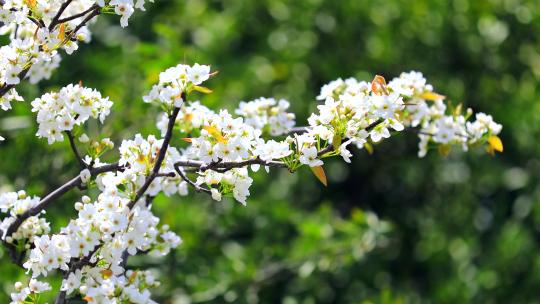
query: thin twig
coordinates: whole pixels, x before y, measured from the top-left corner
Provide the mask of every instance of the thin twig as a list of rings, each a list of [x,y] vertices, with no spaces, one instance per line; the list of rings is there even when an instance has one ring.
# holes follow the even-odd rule
[[[176,177],[176,173],[172,172],[168,172],[166,173],[159,173],[155,176],[158,177],[168,177],[172,178]]]
[[[66,130],[65,132],[69,140],[70,145],[73,152],[77,160],[83,169],[88,168],[88,166],[84,161],[79,152],[76,146],[74,138],[72,133],[70,130]]]
[[[57,21],[57,24],[61,24],[75,19],[80,18],[86,15],[92,11],[96,9],[97,5],[94,5],[92,6],[86,10],[80,13],[64,18]]]
[[[59,20],[61,16],[67,7],[70,5],[73,0],[66,0],[59,9],[57,13],[53,18],[49,26],[49,31],[52,31],[56,25],[60,24]]]
[[[332,143],[331,142],[328,146],[322,149],[318,152],[318,156],[321,156],[325,154],[334,150],[334,147]],[[376,121],[367,126],[364,130],[368,132],[372,130],[384,121],[385,120],[380,119]]]
[[[180,177],[195,189],[195,191],[200,192],[211,193],[211,190],[200,186],[198,185],[186,176],[183,170],[183,169],[180,168],[180,165],[176,164],[175,163],[174,167]]]
[[[70,36],[73,36],[84,26],[92,19],[100,14],[101,14],[101,8],[96,4],[95,4],[91,7],[92,9],[93,10],[89,10],[90,14],[89,14],[84,18],[82,22],[77,25],[74,30],[70,32]]]
[[[202,172],[209,170],[217,171],[224,170],[226,171],[235,168],[241,168],[250,165],[262,165],[271,167],[286,168],[287,166],[286,164],[280,161],[265,161],[259,158],[236,162],[213,162],[208,164],[198,161],[189,160],[185,161],[180,161],[174,164],[179,167],[185,167],[196,168]]]
[[[308,132],[308,131],[310,127],[306,126],[301,126],[299,127],[295,127],[290,129],[289,132],[290,135],[296,134],[300,134]]]
[[[429,136],[433,137],[437,135],[435,134],[434,134],[415,129],[408,129],[408,131],[413,132],[415,132],[421,135]],[[455,136],[461,137],[469,139],[471,139],[471,137],[467,135],[456,133]]]
[[[10,236],[17,231],[21,224],[28,218],[36,215],[49,206],[53,201],[57,199],[70,190],[82,184],[82,181],[80,175],[78,175],[40,200],[40,202],[34,207],[17,216],[15,220],[7,229],[5,235],[6,238]],[[122,170],[122,167],[116,163],[115,164],[105,165],[98,167],[89,169],[92,176],[95,176],[102,173],[113,171],[117,171]]]

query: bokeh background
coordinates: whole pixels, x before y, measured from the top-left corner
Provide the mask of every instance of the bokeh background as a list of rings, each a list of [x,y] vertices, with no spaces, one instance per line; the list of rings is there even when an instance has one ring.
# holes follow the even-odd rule
[[[446,158],[433,153],[418,160],[416,135],[403,133],[376,146],[373,156],[357,150],[350,166],[337,159],[325,165],[330,185],[324,189],[306,169],[294,175],[283,171],[257,174],[247,208],[229,199],[217,204],[202,194],[156,199],[154,211],[182,237],[185,243],[165,259],[132,258],[128,266],[149,268],[159,274],[163,285],[152,293],[158,303],[503,303],[540,303],[540,146],[537,141],[540,135],[540,10],[538,1],[512,0],[418,0],[414,1],[322,0],[160,0],[135,16],[128,29],[120,29],[116,16],[102,16],[94,26],[94,40],[64,61],[51,80],[37,86],[25,85],[22,91],[28,101],[44,92],[79,80],[111,97],[116,104],[104,127],[90,124],[88,133],[109,135],[116,143],[137,133],[156,133],[155,121],[159,109],[143,103],[141,98],[164,69],[181,62],[210,64],[221,73],[208,84],[215,92],[201,100],[208,107],[234,109],[239,101],[269,96],[289,99],[300,125],[316,107],[315,97],[321,85],[336,78],[354,76],[370,81],[376,73],[391,79],[403,71],[418,70],[448,99],[491,114],[504,126],[501,136],[505,144],[505,152],[492,158],[481,149],[465,154],[455,150]],[[24,189],[34,195],[44,195],[79,172],[66,143],[50,145],[34,136],[37,126],[28,103],[19,103],[12,112],[0,112],[0,132],[8,139],[0,144],[0,191]],[[3,249],[0,253],[0,303],[7,303],[13,281],[24,278],[22,272],[11,265]],[[83,193],[77,190],[59,200],[47,214],[56,230],[75,214],[72,205]]]

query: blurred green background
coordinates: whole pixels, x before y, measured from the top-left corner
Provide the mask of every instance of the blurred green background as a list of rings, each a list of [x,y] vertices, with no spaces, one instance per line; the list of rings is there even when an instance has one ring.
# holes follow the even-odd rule
[[[234,109],[238,102],[264,96],[288,98],[301,125],[316,106],[315,98],[321,85],[339,77],[355,76],[369,81],[376,73],[391,79],[403,71],[420,70],[438,91],[453,101],[489,113],[504,126],[501,136],[505,144],[505,152],[493,158],[480,149],[465,154],[455,150],[447,159],[434,153],[418,160],[416,135],[403,133],[375,147],[374,156],[357,150],[350,166],[337,159],[325,164],[330,184],[324,189],[306,169],[294,175],[283,171],[257,174],[247,209],[230,199],[217,204],[202,194],[156,199],[154,211],[184,239],[184,243],[168,257],[157,260],[141,257],[130,259],[129,266],[149,268],[159,274],[163,285],[152,293],[159,303],[474,303],[540,303],[540,144],[540,92],[537,88],[540,75],[540,3],[536,1],[504,0],[418,0],[414,1],[320,0],[163,0],[147,6],[147,13],[137,13],[126,30],[119,27],[117,16],[102,16],[94,26],[94,40],[64,61],[51,80],[20,90],[29,101],[43,92],[82,80],[84,85],[97,88],[116,103],[104,127],[89,125],[89,133],[109,135],[116,143],[137,133],[156,133],[155,121],[159,109],[143,103],[141,98],[164,69],[181,62],[210,64],[221,73],[207,84],[215,92],[201,100],[208,107]],[[8,139],[0,144],[0,191],[24,189],[35,195],[44,195],[79,172],[66,143],[50,145],[34,136],[37,127],[28,102],[18,104],[12,112],[0,112],[0,133]],[[72,205],[83,193],[77,189],[57,202],[47,215],[57,230],[75,214]],[[23,278],[23,273],[10,264],[5,252],[0,250],[0,303],[7,303],[13,281]]]

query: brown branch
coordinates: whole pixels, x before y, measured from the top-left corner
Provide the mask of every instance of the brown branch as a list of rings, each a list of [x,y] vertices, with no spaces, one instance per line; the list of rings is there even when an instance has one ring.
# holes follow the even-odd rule
[[[158,178],[160,168],[165,158],[169,145],[170,141],[172,137],[172,133],[176,119],[181,108],[175,107],[172,113],[169,117],[168,125],[166,133],[161,147],[159,151],[157,159],[155,163],[152,171],[141,188],[137,192],[135,197],[128,205],[129,208],[132,209],[139,199],[143,196],[150,185],[157,176]],[[181,97],[185,99],[185,95],[183,92]]]
[[[39,214],[43,210],[49,206],[53,201],[57,199],[70,190],[82,184],[82,181],[80,175],[78,175],[40,200],[40,202],[34,207],[17,216],[14,222],[7,229],[5,234],[6,238],[10,236],[15,233],[24,221],[30,217]],[[91,168],[90,172],[92,176],[95,176],[102,173],[122,170],[122,167],[116,163],[115,164],[105,165],[95,168]]]
[[[381,119],[380,119],[376,121],[367,126],[364,130],[368,132],[372,130],[379,125],[385,121]],[[322,149],[318,152],[318,156],[321,156],[325,154],[334,150],[334,148],[333,144],[330,143],[328,146]]]
[[[80,13],[64,18],[57,20],[57,22],[55,25],[64,23],[75,19],[80,18],[86,15],[97,8],[99,8],[100,7],[96,4],[86,10]]]
[[[173,172],[169,172],[167,173],[159,173],[155,176],[158,177],[168,177],[172,178],[176,177],[176,174]]]
[[[295,127],[290,129],[289,132],[290,135],[296,134],[300,134],[308,132],[308,131],[310,127],[308,126],[301,126],[299,127]]]
[[[73,135],[71,131],[67,130],[65,132],[69,140],[70,145],[73,152],[77,160],[83,169],[88,168],[88,164],[85,163],[78,150],[75,143]]]
[[[32,22],[39,28],[43,27],[42,26],[42,23],[40,21],[42,20],[37,20],[37,19],[31,16],[26,17]]]
[[[236,162],[213,162],[208,164],[198,161],[186,160],[188,161],[180,161],[175,163],[175,167],[185,167],[196,168],[202,172],[209,170],[218,171],[226,171],[230,170],[234,168],[239,168],[255,164],[267,166],[271,167],[286,168],[286,164],[280,161],[274,161],[276,160],[269,161],[265,161],[259,158]]]
[[[66,0],[59,9],[59,10],[55,16],[53,18],[48,28],[50,32],[51,31],[52,31],[56,25],[60,24],[59,20],[61,16],[65,10],[71,3],[74,0]]]
[[[101,14],[101,8],[96,4],[91,7],[92,10],[88,10],[87,14],[89,12],[90,12],[83,20],[83,21],[76,26],[74,30],[70,32],[70,36],[73,36],[84,26],[92,19],[100,14]]]
[[[195,191],[200,192],[211,193],[211,190],[200,186],[198,185],[186,176],[184,171],[180,168],[180,164],[179,166],[178,163],[174,165],[174,167],[180,177],[195,189]]]

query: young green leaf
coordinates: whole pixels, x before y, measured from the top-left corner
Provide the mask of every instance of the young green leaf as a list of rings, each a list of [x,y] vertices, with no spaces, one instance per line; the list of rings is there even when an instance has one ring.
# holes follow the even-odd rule
[[[438,151],[440,155],[446,157],[450,154],[451,150],[451,146],[449,145],[441,145],[438,147]]]
[[[213,92],[213,91],[206,87],[200,86],[193,86],[194,90],[204,94],[209,94]]]
[[[371,143],[367,143],[367,141],[364,145],[365,148],[367,152],[371,155],[374,153],[374,148],[372,144]]]

